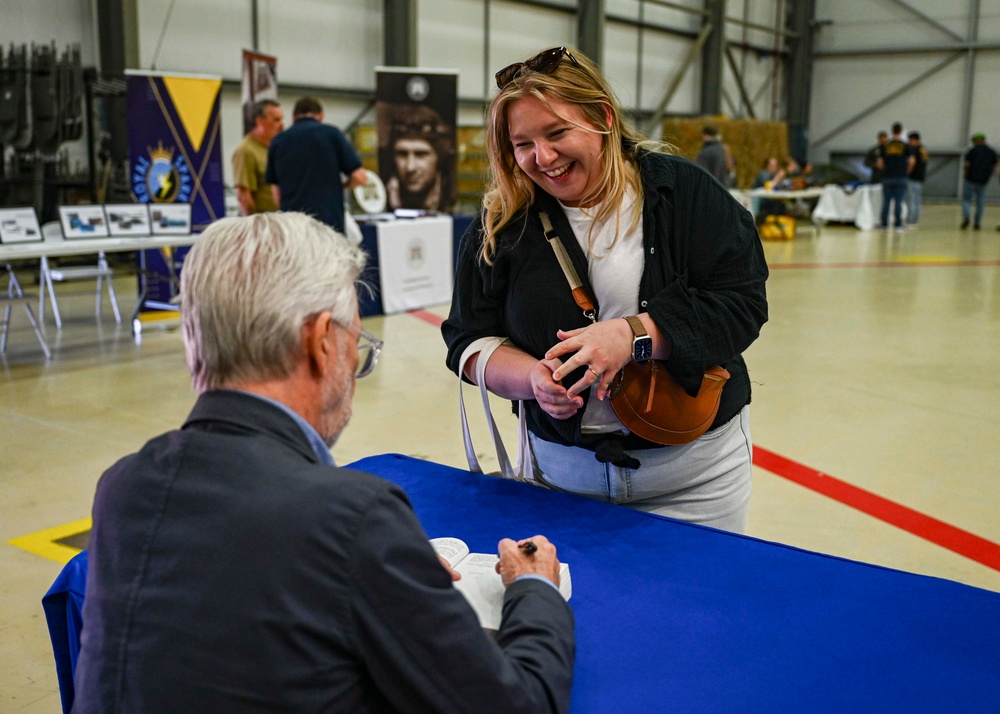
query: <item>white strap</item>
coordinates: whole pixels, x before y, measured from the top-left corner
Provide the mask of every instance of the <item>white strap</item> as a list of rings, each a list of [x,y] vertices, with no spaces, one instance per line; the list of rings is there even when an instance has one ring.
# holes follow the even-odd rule
[[[484,411],[494,444],[500,468],[500,473],[503,478],[519,480],[534,480],[531,472],[527,432],[523,403],[518,403],[519,423],[519,452],[515,469],[512,465],[498,428],[491,411],[485,376],[486,366],[495,349],[507,340],[497,337],[479,338],[469,345],[460,357],[459,374],[463,376],[467,361],[475,354],[479,355],[476,366],[476,381],[479,385]],[[463,395],[463,379],[459,377],[459,401],[464,443],[469,470],[481,473],[483,472],[473,447]]]

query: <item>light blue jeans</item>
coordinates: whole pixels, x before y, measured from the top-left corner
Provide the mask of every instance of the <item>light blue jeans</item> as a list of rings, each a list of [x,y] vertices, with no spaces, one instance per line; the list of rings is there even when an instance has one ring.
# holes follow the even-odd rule
[[[919,222],[921,215],[922,194],[923,182],[912,180],[908,180],[907,185],[906,199],[907,215],[907,223],[910,225],[915,225]]]
[[[986,184],[980,184],[965,180],[963,185],[962,204],[962,211],[963,221],[969,221],[973,197],[975,200],[975,209],[974,224],[979,227],[984,210],[984,199],[986,188]]]
[[[751,489],[752,448],[748,406],[730,421],[687,445],[626,452],[641,462],[640,468],[634,470],[598,462],[591,451],[581,448],[558,445],[528,434],[534,459],[536,481],[542,486],[587,496],[682,520],[740,533],[745,530]]]

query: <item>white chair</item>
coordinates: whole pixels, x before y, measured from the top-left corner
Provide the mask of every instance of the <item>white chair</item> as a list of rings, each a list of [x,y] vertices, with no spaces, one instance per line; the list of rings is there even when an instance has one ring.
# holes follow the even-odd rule
[[[7,289],[0,294],[0,303],[4,304],[3,318],[0,324],[0,355],[4,354],[6,349],[8,332],[12,310],[14,303],[20,302],[24,307],[38,340],[47,359],[51,359],[51,353],[42,333],[39,322],[35,317],[30,302],[34,297],[24,293],[21,288],[11,265],[5,264],[8,277]]]
[[[99,320],[102,315],[102,287],[105,282],[117,325],[121,323],[121,316],[113,285],[113,273],[109,266],[104,252],[98,252],[98,260],[96,265],[52,268],[46,256],[41,256],[40,269],[42,285],[39,297],[39,319],[44,321],[45,309],[45,295],[48,290],[55,324],[59,328],[63,327],[54,290],[54,282],[60,282],[96,279],[96,315]],[[64,240],[59,222],[48,222],[41,227],[44,241],[60,241]]]

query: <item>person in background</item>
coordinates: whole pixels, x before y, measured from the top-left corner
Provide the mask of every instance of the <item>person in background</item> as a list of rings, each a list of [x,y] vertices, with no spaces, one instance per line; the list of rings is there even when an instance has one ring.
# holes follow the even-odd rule
[[[542,536],[533,536],[534,554],[509,538],[498,542],[498,570],[505,587],[503,619],[496,641],[489,637],[430,544],[403,491],[386,480],[334,464],[330,450],[349,421],[356,381],[375,369],[382,343],[360,326],[355,282],[365,265],[365,254],[320,222],[300,213],[268,213],[216,221],[205,230],[187,257],[181,279],[183,336],[189,372],[200,395],[183,428],[159,436],[103,473],[95,496],[74,713],[215,714],[219,712],[568,712],[575,644],[572,611],[558,590],[559,564],[554,546]]]
[[[475,382],[481,346],[505,339],[485,364],[485,386],[500,397],[523,401],[536,482],[542,485],[732,531],[744,530],[750,494],[752,450],[749,427],[750,381],[743,355],[767,319],[767,265],[752,217],[720,182],[686,159],[669,154],[627,126],[619,102],[593,62],[576,51],[559,46],[496,73],[498,91],[487,111],[486,142],[490,170],[482,211],[461,240],[451,312],[442,327],[449,367],[458,374],[463,355],[468,357],[462,377]],[[615,376],[628,362],[662,359],[671,376],[691,395],[699,390],[707,366],[722,365],[730,372],[716,420],[704,436],[683,446],[665,447],[630,434],[611,408],[609,397]],[[597,307],[593,321],[578,306],[544,232],[540,213],[544,211]]]
[[[908,134],[908,138],[911,154],[914,160],[912,169],[908,177],[906,198],[907,214],[907,227],[911,229],[916,228],[921,217],[923,184],[926,177],[926,170],[929,157],[929,153],[922,144],[919,132],[912,131]]]
[[[994,149],[986,144],[984,133],[975,133],[971,138],[973,146],[966,153],[964,159],[964,178],[962,198],[962,219],[961,228],[965,229],[969,227],[973,198],[975,201],[974,229],[979,231],[984,210],[984,198],[987,185],[997,166],[998,156]]]
[[[881,212],[881,225],[883,229],[888,229],[890,202],[894,202],[894,227],[897,232],[905,230],[902,218],[902,208],[906,193],[908,176],[914,165],[915,160],[907,143],[902,140],[902,124],[897,122],[892,125],[892,139],[885,144],[879,163],[882,174],[882,184],[883,198]]]
[[[344,186],[351,188],[364,185],[367,177],[359,156],[339,129],[322,123],[324,116],[322,105],[313,97],[303,97],[296,102],[293,112],[293,125],[273,139],[269,148],[265,180],[271,184],[274,200],[282,211],[297,211],[309,214],[343,234],[345,226],[344,209]]]
[[[279,208],[274,200],[270,184],[265,181],[268,148],[271,142],[283,129],[283,113],[279,103],[270,99],[264,99],[253,104],[254,127],[244,138],[235,151],[232,158],[234,182],[237,192],[237,198],[242,215],[251,215],[258,212],[275,211]]]
[[[880,159],[882,159],[885,145],[888,141],[888,134],[884,130],[877,133],[877,144],[870,148],[866,154],[863,164],[871,170],[870,180],[869,183],[873,184],[877,184],[881,183],[882,175],[882,169],[879,163]]]
[[[777,157],[769,157],[765,161],[761,170],[756,176],[752,185],[752,189],[763,188],[773,188],[785,178],[785,171],[781,168]],[[759,224],[767,215],[781,215],[786,211],[783,201],[765,198],[755,198],[755,208],[754,213]]]
[[[694,162],[703,168],[714,177],[725,187],[731,187],[731,175],[733,167],[731,155],[727,147],[723,144],[716,128],[711,125],[705,125],[702,134],[703,144]]]
[[[421,105],[413,107],[405,106],[396,109],[390,128],[390,146],[392,153],[394,174],[386,184],[388,207],[392,209],[403,208],[433,211],[449,211],[453,206],[452,171],[450,166],[452,137],[451,129],[434,110],[426,106]]]

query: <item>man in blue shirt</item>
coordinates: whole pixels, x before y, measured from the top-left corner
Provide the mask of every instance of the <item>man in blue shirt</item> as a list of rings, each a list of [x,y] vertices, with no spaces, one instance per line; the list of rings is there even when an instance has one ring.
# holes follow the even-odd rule
[[[348,176],[346,185],[349,189],[366,183],[366,175],[359,156],[339,129],[322,123],[324,115],[321,104],[313,97],[302,97],[295,105],[293,112],[294,125],[273,139],[269,147],[265,181],[271,184],[275,201],[282,211],[296,211],[308,213],[339,232],[344,233],[344,182],[342,175]]]
[[[962,212],[963,220],[960,228],[966,229],[970,221],[971,207],[974,196],[976,204],[974,224],[974,229],[979,231],[984,208],[984,197],[987,184],[997,166],[998,160],[998,155],[992,148],[985,143],[985,134],[977,133],[971,137],[974,146],[966,153],[964,163],[964,179],[962,199]]]

